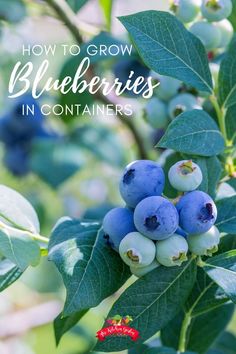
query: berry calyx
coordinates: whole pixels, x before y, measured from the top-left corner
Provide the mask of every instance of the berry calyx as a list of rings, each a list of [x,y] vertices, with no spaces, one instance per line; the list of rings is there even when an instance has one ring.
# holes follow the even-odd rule
[[[201,7],[202,14],[208,21],[212,22],[216,22],[220,21],[229,17],[232,11],[233,6],[232,5],[232,1],[230,0],[203,0]]]
[[[208,0],[205,5],[206,7],[211,9],[215,11],[216,11],[222,8],[222,7],[218,0]]]

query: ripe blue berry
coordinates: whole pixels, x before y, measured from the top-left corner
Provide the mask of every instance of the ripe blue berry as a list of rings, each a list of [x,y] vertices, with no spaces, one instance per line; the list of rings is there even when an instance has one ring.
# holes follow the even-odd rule
[[[154,242],[140,234],[139,232],[132,232],[125,236],[122,240],[119,247],[119,252],[121,257],[126,264],[130,266],[135,266],[136,268],[141,267],[147,266],[151,264],[155,258],[156,249]]]
[[[152,161],[148,160],[138,160],[129,164],[126,168],[121,179],[120,184],[120,192],[122,197],[126,203],[130,207],[135,208],[138,203],[145,198],[149,196],[157,196],[162,194],[164,187],[165,180],[165,176],[162,168],[156,163]]]
[[[153,98],[149,100],[145,108],[145,117],[148,123],[155,129],[164,128],[168,125],[168,120],[169,122],[168,116],[167,105],[159,99],[155,97],[153,97]]]
[[[12,174],[16,176],[22,176],[26,175],[29,171],[29,152],[25,148],[20,145],[16,145],[12,146],[8,146],[6,149],[4,159],[4,163],[5,165]]]
[[[168,175],[169,181],[173,188],[174,188],[179,191],[185,192],[192,191],[198,188],[202,181],[202,174],[201,170],[198,165],[193,162],[190,160],[182,160],[173,165],[170,169]]]
[[[211,229],[204,233],[196,235],[190,235],[189,234],[187,242],[188,240],[189,249],[193,254],[201,256],[212,256],[212,254],[218,251],[218,245],[220,241],[220,234],[218,229],[214,226]]]
[[[220,48],[224,48],[228,46],[231,41],[233,37],[234,31],[232,24],[226,19],[215,23],[215,26],[220,30],[221,36],[221,40],[218,46]]]
[[[155,91],[156,96],[160,99],[164,101],[168,101],[176,95],[177,95],[179,90],[181,86],[181,82],[178,80],[174,78],[166,76],[161,75],[154,73],[152,76],[157,79],[160,83],[160,84]]]
[[[128,234],[132,232],[137,231],[136,230],[133,219],[133,211],[127,208],[123,208],[121,207],[119,208],[115,208],[109,211],[106,215],[103,221],[103,228],[104,232],[109,238],[109,242],[115,250],[119,251],[119,246],[122,239]]]
[[[145,275],[159,266],[159,264],[155,259],[150,265],[143,267],[139,268],[141,267],[135,267],[135,265],[130,267],[131,273],[137,277],[141,277]]]
[[[201,4],[201,0],[173,0],[170,8],[175,14],[178,19],[184,23],[188,23],[193,21],[199,13]]]
[[[138,231],[147,237],[154,240],[162,240],[168,237],[175,232],[178,226],[179,216],[178,218],[178,213],[174,205],[166,199],[158,196],[150,197],[143,200],[139,203],[135,209],[134,214],[134,222],[136,227]]]
[[[212,22],[216,21],[220,21],[230,16],[230,15],[232,11],[232,1],[230,0],[203,0],[202,3],[201,9],[203,17],[205,17],[208,21]]]
[[[4,116],[0,121],[0,140],[8,145],[23,143],[32,139],[42,132],[43,128],[42,126],[43,122],[43,117],[41,113],[40,107],[37,101],[33,99],[30,95],[25,95],[16,103],[9,113]],[[23,115],[22,110],[22,105],[34,106],[34,116],[30,111],[28,115]]]
[[[186,240],[181,236],[175,234],[165,240],[159,241],[158,241],[156,245],[156,258],[159,263],[167,267],[178,266],[179,266],[185,261],[187,261],[188,244]]]
[[[217,214],[217,210],[215,205],[213,201],[209,195],[201,191],[194,191],[190,192],[183,196],[177,204],[176,207],[179,213],[179,224],[181,228],[185,231],[190,234],[198,234],[206,232],[213,226],[216,220]]]
[[[175,97],[169,102],[168,109],[169,116],[173,119],[183,112],[195,109],[201,109],[195,96],[192,95],[187,93],[182,93],[184,94],[180,94]]]
[[[207,22],[204,21],[200,21],[195,23],[190,27],[190,32],[200,39],[207,51],[213,50],[219,47],[221,40],[221,31],[214,24]]]

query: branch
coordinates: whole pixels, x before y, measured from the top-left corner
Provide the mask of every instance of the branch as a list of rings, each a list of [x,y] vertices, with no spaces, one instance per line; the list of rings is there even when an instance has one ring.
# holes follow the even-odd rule
[[[55,12],[58,16],[65,24],[77,42],[79,44],[83,44],[83,40],[77,25],[77,18],[75,14],[71,9],[69,5],[63,0],[45,0],[48,4]],[[140,158],[144,159],[148,159],[148,154],[143,137],[135,125],[133,121],[134,117],[128,116],[124,113],[117,112],[117,114],[123,124],[125,124],[132,134],[134,139],[136,142],[139,152]],[[110,98],[104,96],[101,92],[97,92],[94,97],[96,98],[105,104],[116,105]],[[91,69],[90,76],[93,71],[92,67]]]
[[[73,11],[67,3],[63,0],[46,0],[46,1],[49,5],[55,12],[58,16],[65,24],[72,34],[76,40],[78,44],[82,44],[83,40],[77,25],[77,18],[74,13]]]

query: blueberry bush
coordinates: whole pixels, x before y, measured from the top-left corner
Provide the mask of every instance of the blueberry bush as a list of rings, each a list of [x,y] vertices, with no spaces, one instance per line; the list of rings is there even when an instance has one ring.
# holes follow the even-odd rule
[[[168,11],[149,10],[118,17],[126,32],[125,41],[112,34],[112,1],[100,0],[99,5],[103,12],[106,30],[92,35],[84,34],[75,14],[90,1],[46,0],[34,3],[41,16],[44,11],[65,24],[75,43],[81,46],[80,55],[69,57],[60,67],[60,79],[74,75],[79,63],[83,58],[88,44],[134,44],[131,56],[95,55],[91,60],[91,74],[112,75],[118,79],[123,92],[121,98],[138,106],[137,118],[121,110],[114,110],[117,119],[115,127],[99,122],[77,122],[78,114],[73,113],[70,122],[65,116],[59,121],[47,120],[40,109],[42,102],[27,93],[6,108],[0,119],[0,136],[3,167],[7,177],[3,178],[0,187],[0,290],[3,291],[19,279],[32,267],[39,267],[45,259],[54,265],[63,282],[66,293],[63,309],[54,320],[54,329],[57,346],[68,331],[82,336],[80,324],[92,310],[105,306],[110,309],[103,317],[111,319],[118,315],[132,318],[131,326],[141,333],[136,342],[125,336],[110,336],[104,341],[96,341],[96,330],[92,334],[88,347],[83,353],[116,352],[155,354],[194,353],[221,354],[236,353],[236,337],[226,329],[233,317],[236,300],[236,94],[236,0],[172,0]],[[81,183],[88,194],[90,188],[81,177],[86,170],[92,170],[93,178],[102,173],[108,187],[116,197],[110,198],[109,193],[104,203],[97,204],[94,190],[89,205],[84,201],[88,196],[79,195],[82,204],[86,205],[84,212],[71,213],[71,200],[66,200],[65,189]],[[31,5],[21,0],[4,1],[0,2],[0,31],[9,26],[15,26],[25,18]],[[82,107],[90,107],[94,101],[115,107],[113,99],[97,90],[95,96],[88,92],[59,94],[49,98],[62,106],[79,101]],[[152,77],[155,87],[152,97],[145,98],[141,93],[126,87],[127,79],[133,86],[141,76],[145,83]],[[43,187],[56,198],[45,207],[38,196]],[[22,178],[27,181],[36,180],[33,193],[28,191],[19,193]],[[33,120],[23,114],[21,105],[33,103],[36,108]],[[47,216],[62,197],[70,206],[51,216]],[[69,216],[60,217],[65,210]]]

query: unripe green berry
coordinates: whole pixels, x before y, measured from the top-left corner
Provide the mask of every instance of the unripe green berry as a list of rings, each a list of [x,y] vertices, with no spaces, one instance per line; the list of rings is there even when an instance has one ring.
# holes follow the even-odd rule
[[[221,36],[221,40],[218,46],[220,48],[226,48],[229,44],[231,41],[233,37],[234,31],[233,27],[229,20],[225,19],[224,20],[217,22],[214,25],[220,30]]]
[[[187,261],[188,244],[184,237],[181,236],[176,234],[173,234],[172,236],[167,239],[160,241],[157,242],[156,247],[156,258],[159,263],[167,267],[178,266],[179,266],[185,261]]]
[[[169,119],[168,118],[168,114],[167,105],[159,99],[156,97],[152,97],[148,102],[145,108],[145,117],[147,121],[154,129],[165,128],[168,124]]]
[[[168,175],[169,180],[172,187],[179,191],[185,192],[192,191],[198,188],[202,181],[202,174],[201,170],[198,165],[193,162],[190,160],[182,160],[173,165],[170,169]]]
[[[205,17],[208,21],[212,22],[216,21],[220,21],[230,16],[230,15],[232,11],[232,1],[230,0],[203,0],[202,3],[201,9],[203,17]]]
[[[160,99],[166,102],[167,102],[176,95],[177,95],[179,90],[180,90],[182,82],[177,79],[167,76],[156,74],[154,71],[152,74],[152,78],[153,77],[160,82],[160,84],[155,90],[155,95]]]
[[[147,266],[151,264],[155,258],[155,245],[153,241],[147,238],[138,232],[132,232],[125,236],[122,240],[119,247],[119,252],[121,257],[126,264],[130,266],[141,267]]]
[[[220,233],[218,229],[214,226],[210,229],[210,230],[202,234],[196,235],[189,235],[187,241],[188,241],[189,249],[193,254],[201,256],[212,256],[213,253],[217,252],[218,248],[218,245],[220,241]]]
[[[201,0],[172,0],[171,3],[170,10],[173,11],[177,18],[184,23],[188,23],[193,21],[199,13],[201,4]]]
[[[191,94],[187,93],[181,93],[176,96],[172,99],[170,101],[168,107],[168,112],[171,119],[175,118],[182,113],[188,111],[196,109],[202,109],[198,103],[198,101],[196,97]]]
[[[195,23],[190,27],[190,32],[200,39],[207,51],[217,49],[221,41],[221,34],[220,29],[216,27],[213,23],[211,23],[204,21],[200,21]]]

